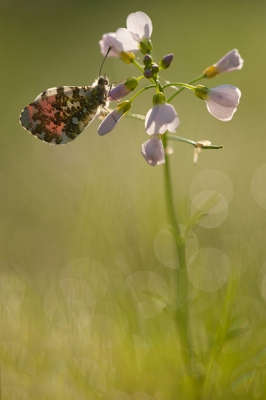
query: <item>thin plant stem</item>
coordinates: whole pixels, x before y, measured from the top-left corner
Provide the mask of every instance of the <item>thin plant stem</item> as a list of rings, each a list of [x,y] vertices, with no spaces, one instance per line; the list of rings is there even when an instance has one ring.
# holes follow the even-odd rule
[[[202,150],[207,149],[219,149],[223,148],[223,145],[204,145],[200,146],[199,143],[189,139],[178,136],[172,135],[167,135],[168,139],[176,141],[184,142],[188,144],[190,144],[197,148],[199,148],[199,146]]]
[[[176,91],[173,95],[168,98],[167,102],[169,103],[181,92],[185,89],[185,87],[181,87],[180,89]],[[200,76],[199,76],[195,78],[188,83],[188,85],[190,85],[206,77],[204,76],[206,75],[202,75]]]
[[[152,85],[150,85],[145,87],[141,89],[133,95],[131,99],[129,101],[131,102],[138,96],[145,91],[152,88],[156,87],[156,85],[154,84]]]
[[[135,58],[132,60],[132,64],[134,64],[143,74],[144,70],[143,67],[137,62]]]
[[[179,263],[179,267],[177,277],[177,294],[178,296],[177,303],[174,307],[175,311],[175,319],[176,321],[180,339],[180,346],[185,369],[186,371],[186,377],[187,391],[191,394],[194,390],[194,385],[190,382],[193,379],[191,367],[190,348],[191,350],[189,335],[188,312],[188,283],[185,252],[185,239],[182,235],[179,227],[174,206],[173,194],[171,182],[169,159],[169,156],[166,155],[164,167],[165,192],[166,196],[166,205],[175,240]],[[163,136],[163,141],[164,149],[167,145],[167,132]]]

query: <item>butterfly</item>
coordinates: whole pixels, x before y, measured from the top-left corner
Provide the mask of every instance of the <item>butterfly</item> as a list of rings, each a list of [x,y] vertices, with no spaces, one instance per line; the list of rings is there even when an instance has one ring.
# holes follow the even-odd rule
[[[20,123],[25,129],[41,140],[51,144],[66,144],[74,139],[92,122],[95,117],[101,113],[102,108],[108,107],[108,97],[110,89],[109,79],[100,73],[99,76],[91,86],[61,86],[48,89],[37,96],[34,101],[24,108],[20,116]],[[103,61],[104,62],[111,48],[110,47]]]

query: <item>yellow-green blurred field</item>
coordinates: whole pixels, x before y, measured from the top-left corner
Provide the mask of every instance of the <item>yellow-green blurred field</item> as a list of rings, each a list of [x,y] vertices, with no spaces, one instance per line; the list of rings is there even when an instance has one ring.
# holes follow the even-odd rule
[[[20,111],[46,88],[63,85],[90,85],[97,77],[102,60],[98,43],[103,34],[124,26],[128,13],[142,10],[152,18],[154,54],[156,60],[173,51],[175,57],[171,67],[160,75],[167,80],[188,82],[230,50],[237,48],[245,61],[244,68],[203,83],[212,87],[227,83],[237,86],[243,92],[240,104],[231,122],[219,122],[208,113],[204,104],[189,92],[184,92],[173,102],[181,121],[177,134],[195,140],[207,139],[216,144],[224,144],[223,150],[206,150],[201,154],[197,165],[193,167],[193,147],[174,141],[171,168],[176,210],[181,224],[185,225],[198,203],[213,191],[222,195],[222,201],[193,230],[189,244],[190,311],[193,352],[198,370],[197,385],[190,390],[196,400],[203,399],[200,390],[209,359],[226,317],[231,323],[222,351],[217,355],[212,371],[210,399],[266,399],[266,313],[266,128],[265,123],[266,5],[264,1],[232,0],[128,1],[54,0],[0,0],[1,120],[0,150],[0,314],[1,400],[47,399],[168,400],[193,398],[187,394],[177,329],[168,305],[178,301],[178,268],[165,202],[163,166],[150,167],[140,153],[141,144],[148,139],[142,121],[124,118],[114,131],[103,137],[97,135],[98,119],[75,140],[66,146],[47,145],[26,132],[19,124]],[[138,74],[137,69],[109,57],[102,68],[113,83]],[[152,105],[151,93],[146,93],[135,101],[133,112],[145,115]],[[230,272],[231,290],[226,284]]]

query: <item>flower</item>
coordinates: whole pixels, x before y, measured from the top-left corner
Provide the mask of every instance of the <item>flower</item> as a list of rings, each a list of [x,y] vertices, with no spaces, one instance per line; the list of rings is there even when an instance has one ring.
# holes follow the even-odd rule
[[[138,82],[136,78],[132,77],[133,78],[129,78],[124,82],[118,85],[112,89],[111,90],[109,93],[109,101],[118,101],[129,94],[132,91],[138,86]]]
[[[150,109],[146,115],[145,122],[145,127],[146,131],[149,135],[158,134],[163,134],[167,131],[174,133],[179,125],[179,118],[175,109],[172,105],[164,102],[164,97],[162,93],[160,93],[154,96],[154,107]]]
[[[226,84],[210,89],[202,85],[198,85],[195,89],[195,95],[201,99],[205,100],[208,110],[213,116],[222,121],[228,121],[232,119],[233,115],[236,111],[240,100],[241,95],[241,91],[236,87],[231,85]]]
[[[159,165],[165,163],[165,153],[163,145],[159,135],[152,135],[150,139],[142,144],[141,153],[149,164],[149,165],[154,166]]]
[[[108,133],[115,128],[118,123],[123,116],[130,110],[131,106],[131,102],[127,101],[125,101],[121,103],[110,113],[107,116],[102,122],[98,128],[98,132],[101,136],[106,134]]]
[[[150,41],[149,42],[152,32],[152,23],[149,17],[144,13],[140,11],[128,15],[126,23],[128,28],[119,28],[116,32],[116,39],[123,51],[128,52],[135,52],[141,50],[146,54],[152,49]]]
[[[204,74],[206,78],[210,78],[214,77],[218,74],[232,71],[236,70],[240,70],[243,66],[244,61],[240,55],[237,49],[234,49],[229,52],[222,58],[216,63],[209,67],[204,70],[203,74]]]

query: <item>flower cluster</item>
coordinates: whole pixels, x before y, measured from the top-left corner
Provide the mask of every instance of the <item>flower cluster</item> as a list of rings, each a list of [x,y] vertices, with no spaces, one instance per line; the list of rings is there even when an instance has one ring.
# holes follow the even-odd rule
[[[148,79],[148,85],[141,89],[129,100],[124,101],[117,105],[107,116],[98,128],[98,134],[104,135],[114,129],[123,116],[129,112],[136,97],[145,90],[154,89],[153,106],[147,113],[145,119],[145,129],[150,138],[142,144],[141,153],[149,164],[153,166],[165,163],[165,147],[166,141],[162,141],[162,135],[169,133],[175,133],[179,125],[179,117],[173,105],[168,103],[184,89],[192,90],[197,97],[205,101],[208,112],[221,121],[228,121],[232,119],[240,100],[241,94],[239,89],[231,85],[223,85],[211,88],[201,85],[193,86],[195,82],[204,78],[208,79],[222,73],[242,69],[243,61],[237,49],[232,50],[217,62],[204,70],[201,76],[188,83],[174,82],[163,85],[159,78],[159,72],[168,68],[173,60],[173,54],[168,54],[161,59],[159,63],[155,63],[151,55],[153,47],[151,41],[151,36],[153,29],[152,22],[146,14],[139,11],[128,16],[126,23],[127,28],[120,28],[115,32],[111,32],[103,35],[100,44],[101,53],[105,55],[111,47],[107,57],[118,57],[127,64],[133,64],[142,72],[139,77],[130,77],[112,89],[109,94],[109,100],[118,102],[137,88],[140,81],[144,78]],[[188,139],[178,138],[182,141],[194,145],[194,164],[201,148],[220,148],[223,146],[211,146],[209,141],[194,142]],[[167,87],[178,88],[167,102],[163,90]],[[141,52],[143,56],[143,65],[137,63],[135,52]],[[179,140],[176,135],[174,140]],[[167,137],[173,138],[172,134]]]

